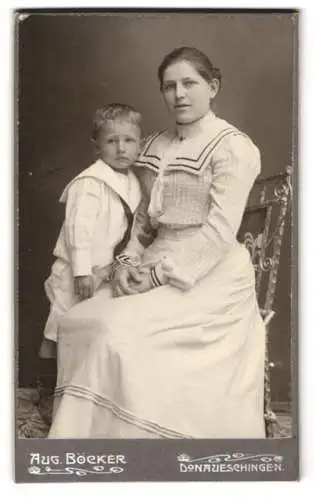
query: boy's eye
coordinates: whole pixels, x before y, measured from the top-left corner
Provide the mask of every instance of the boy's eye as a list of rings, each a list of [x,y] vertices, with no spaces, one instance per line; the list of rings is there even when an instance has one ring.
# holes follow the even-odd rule
[[[135,142],[135,139],[131,137],[127,137],[126,140],[126,142],[130,142],[128,143],[133,142],[131,143]]]
[[[109,138],[109,140],[108,138],[106,142],[109,144],[111,144],[115,143],[115,139]]]

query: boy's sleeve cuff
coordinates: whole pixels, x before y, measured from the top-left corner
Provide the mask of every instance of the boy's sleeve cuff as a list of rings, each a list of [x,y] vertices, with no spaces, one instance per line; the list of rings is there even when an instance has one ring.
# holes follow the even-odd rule
[[[71,253],[71,260],[72,266],[73,276],[87,276],[92,274],[92,270],[90,254],[90,248],[82,248],[80,249],[73,249]]]

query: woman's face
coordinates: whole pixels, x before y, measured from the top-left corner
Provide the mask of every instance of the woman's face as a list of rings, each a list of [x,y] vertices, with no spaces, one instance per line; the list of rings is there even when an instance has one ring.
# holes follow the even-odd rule
[[[217,86],[208,83],[194,68],[188,61],[179,61],[167,67],[164,73],[162,88],[162,92],[167,106],[169,110],[175,117],[177,123],[192,123],[206,115],[210,107],[210,101],[216,94],[218,90]]]

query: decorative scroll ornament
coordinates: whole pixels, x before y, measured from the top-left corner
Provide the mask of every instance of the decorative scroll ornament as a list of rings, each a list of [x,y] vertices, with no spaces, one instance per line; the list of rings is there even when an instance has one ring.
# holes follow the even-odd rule
[[[251,461],[251,462],[270,463],[281,463],[283,460],[283,456],[271,453],[257,454],[238,452],[230,453],[212,455],[204,457],[191,458],[190,456],[185,454],[181,454],[176,457],[179,462],[192,463],[209,463],[213,464],[224,463],[231,463]]]
[[[243,241],[244,245],[250,253],[252,262],[254,266],[255,270],[257,270],[257,260],[258,262],[261,254],[261,237],[262,235],[260,234],[255,238],[252,233],[248,232],[247,231],[244,235],[244,239]]]
[[[55,469],[50,467],[46,467],[32,466],[28,468],[28,473],[35,475],[75,475],[80,477],[82,476],[86,476],[89,474],[118,474],[124,471],[123,467],[118,467],[114,466],[106,470],[104,466],[97,465],[89,469],[82,468],[76,467],[66,467],[59,469]]]
[[[267,272],[271,270],[275,260],[271,257],[263,257],[262,252],[262,234],[258,234],[255,238],[251,232],[246,232],[244,236],[243,242],[245,246],[250,253],[252,262],[255,270],[261,269],[263,272]]]
[[[291,166],[287,166],[286,169],[286,174],[284,180],[281,181],[277,183],[277,184],[274,188],[274,195],[276,199],[277,200],[281,202],[281,201],[287,203],[290,196],[291,198],[292,194],[292,183],[291,178],[293,170]]]

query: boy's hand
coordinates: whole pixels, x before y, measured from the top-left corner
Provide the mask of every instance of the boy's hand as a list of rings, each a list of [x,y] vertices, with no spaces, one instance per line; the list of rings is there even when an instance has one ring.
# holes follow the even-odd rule
[[[94,292],[93,277],[90,275],[87,276],[76,276],[74,279],[74,285],[75,293],[79,298],[80,300],[84,300],[92,297]]]

